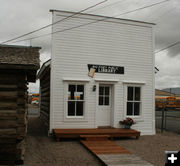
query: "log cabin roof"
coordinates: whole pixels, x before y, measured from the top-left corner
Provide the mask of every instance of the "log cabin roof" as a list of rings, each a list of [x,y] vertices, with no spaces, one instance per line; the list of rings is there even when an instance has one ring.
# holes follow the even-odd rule
[[[9,70],[16,70],[23,71],[27,73],[27,76],[28,82],[35,82],[36,78],[36,73],[37,71],[40,67],[40,55],[39,50],[42,48],[38,47],[29,47],[25,46],[7,45],[0,45],[0,69],[4,71]]]
[[[40,65],[39,54],[40,47],[30,47],[24,46],[6,45],[0,45],[0,65],[4,64],[15,65],[21,65],[25,68],[26,64],[28,69],[31,65],[31,68],[38,69],[39,69]]]

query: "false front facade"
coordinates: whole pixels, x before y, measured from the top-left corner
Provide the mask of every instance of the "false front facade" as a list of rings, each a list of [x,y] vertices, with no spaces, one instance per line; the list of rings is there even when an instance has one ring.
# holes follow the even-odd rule
[[[38,75],[41,83],[41,92],[49,91],[49,99],[42,94],[41,108],[48,125],[50,133],[55,128],[95,128],[104,126],[121,127],[118,122],[128,117],[134,118],[136,124],[131,127],[142,132],[142,134],[155,134],[154,97],[154,55],[153,50],[154,46],[153,29],[153,24],[142,22],[85,14],[79,14],[61,23],[53,25],[52,32],[52,52],[51,61],[46,62],[41,69]],[[57,21],[65,18],[73,14],[72,12],[58,11],[53,10],[53,23]],[[49,78],[49,88],[43,86],[48,82],[42,80]],[[45,76],[47,67],[50,76]]]

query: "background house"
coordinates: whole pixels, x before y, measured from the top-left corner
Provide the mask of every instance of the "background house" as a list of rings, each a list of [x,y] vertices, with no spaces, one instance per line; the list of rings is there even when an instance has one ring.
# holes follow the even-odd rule
[[[25,148],[25,139],[27,127],[27,121],[26,117],[27,113],[27,102],[28,98],[27,91],[28,87],[27,86],[29,82],[36,82],[36,73],[40,66],[39,63],[39,47],[30,47],[18,46],[4,45],[0,45],[0,165],[6,164],[9,165],[21,164],[23,163]]]
[[[178,87],[174,88],[167,88],[162,90],[170,93],[174,93],[176,97],[180,97],[180,88]]]
[[[85,14],[79,14],[61,24],[54,24],[52,30],[52,50],[51,61],[45,62],[38,75],[40,79],[40,93],[41,99],[40,103],[42,116],[46,117],[49,133],[55,128],[95,128],[104,126],[117,127],[121,127],[118,122],[127,117],[132,117],[136,122],[133,128],[139,130],[143,134],[155,134],[154,88],[154,43],[153,28],[154,24],[130,20],[107,17]],[[69,12],[52,10],[53,19],[53,23],[75,13]],[[72,29],[68,31],[62,29]],[[88,77],[88,72],[91,77]]]
[[[164,97],[175,96],[175,94],[173,93],[168,92],[163,90],[155,89],[155,97]]]

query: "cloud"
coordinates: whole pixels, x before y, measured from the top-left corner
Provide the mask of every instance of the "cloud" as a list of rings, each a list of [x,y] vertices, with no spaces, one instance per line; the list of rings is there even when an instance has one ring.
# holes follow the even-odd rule
[[[163,88],[176,87],[180,87],[180,78],[179,71],[180,69],[179,64],[180,60],[180,56],[178,56],[172,57],[168,55],[168,51],[166,51],[159,53],[156,57],[156,65],[160,70],[156,75],[156,88],[163,89]]]
[[[4,41],[23,34],[41,27],[51,23],[52,21],[52,15],[49,11],[49,9],[65,10],[72,11],[79,11],[99,2],[101,0],[67,0],[55,0],[51,1],[43,0],[33,0],[29,1],[21,0],[0,0],[0,20],[1,24],[0,33],[0,42]],[[180,16],[180,0],[173,0],[166,3],[142,10],[128,14],[119,16],[122,18],[133,19],[143,21],[155,22],[157,24],[154,28],[155,32],[155,49],[158,50],[178,41],[180,41],[180,35],[179,31],[180,23],[178,20]],[[180,70],[179,59],[180,61],[180,44],[171,48],[156,55],[156,65],[160,70],[156,76],[156,88],[163,88],[175,86],[180,86],[179,84],[180,80],[178,71]],[[112,16],[144,6],[154,3],[161,2],[156,0],[123,0],[113,5],[103,8],[102,7],[118,1],[118,0],[110,0],[103,4],[93,9],[87,12],[87,13],[91,11],[92,13],[97,14]],[[51,36],[35,39],[31,41],[26,41],[18,43],[10,43],[13,44],[19,44],[26,45],[39,46],[42,48],[40,52],[41,54],[41,65],[50,58],[51,52]],[[51,31],[51,27],[42,31],[23,38],[24,39],[52,32]],[[29,87],[32,92],[38,91],[39,83],[35,84],[30,84]]]

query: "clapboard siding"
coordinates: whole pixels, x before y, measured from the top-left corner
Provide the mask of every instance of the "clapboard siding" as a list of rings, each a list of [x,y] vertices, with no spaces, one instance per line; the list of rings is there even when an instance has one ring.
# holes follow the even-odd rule
[[[63,81],[63,77],[76,78],[87,78],[88,69],[86,64],[98,64],[105,65],[124,66],[125,70],[125,74],[123,75],[104,74],[96,73],[94,77],[104,79],[118,79],[119,83],[115,83],[114,114],[114,118],[113,127],[119,127],[119,121],[125,118],[125,100],[124,96],[126,85],[122,82],[125,80],[146,82],[142,85],[143,95],[142,103],[143,107],[141,120],[138,121],[133,127],[139,130],[144,134],[154,134],[153,122],[154,120],[153,112],[154,110],[153,106],[154,98],[153,100],[154,86],[154,64],[153,45],[154,41],[153,34],[153,29],[151,24],[137,22],[117,19],[112,19],[101,21],[85,26],[84,26],[60,33],[56,33],[52,35],[52,48],[51,71],[51,97],[50,130],[54,128],[92,128],[97,127],[96,124],[97,93],[92,91],[92,85],[98,85],[99,83],[91,80],[85,83],[86,87],[86,96],[85,101],[86,105],[85,116],[84,120],[70,120],[66,118],[65,102],[64,99],[66,82]],[[65,28],[70,28],[79,25],[85,24],[102,18],[103,17],[84,15],[79,15],[60,24],[53,25],[52,32],[60,31]],[[53,22],[60,20],[70,13],[54,11],[53,14]]]

